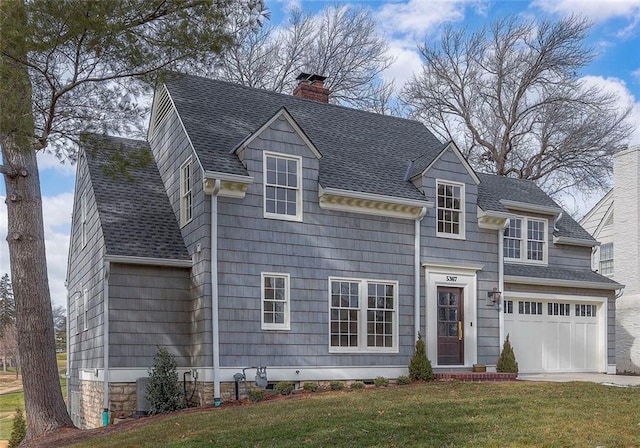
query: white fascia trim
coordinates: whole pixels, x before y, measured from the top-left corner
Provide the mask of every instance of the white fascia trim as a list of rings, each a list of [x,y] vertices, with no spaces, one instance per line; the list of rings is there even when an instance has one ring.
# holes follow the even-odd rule
[[[424,176],[440,159],[447,150],[451,149],[461,162],[470,176],[474,181],[476,185],[480,185],[480,180],[475,172],[466,159],[462,154],[454,142],[449,142],[436,157],[421,173],[415,175],[410,179],[412,180],[418,177]]]
[[[320,381],[343,380],[369,380],[381,376],[388,378],[395,378],[408,375],[408,367],[404,365],[391,366],[387,365],[361,366],[284,366],[272,367],[267,365],[267,376],[269,382],[284,381]],[[109,372],[110,383],[134,383],[138,378],[150,376],[147,368],[112,368]],[[220,382],[235,382],[234,374],[241,372],[244,367],[248,382],[252,384],[255,373],[255,367],[240,366],[236,367],[220,367]],[[184,373],[189,372],[187,376],[188,382],[192,380],[191,374],[196,370],[198,376],[197,381],[202,382],[213,382],[213,371],[211,367],[194,366],[192,367],[178,367],[177,372],[181,379]],[[79,371],[80,381],[104,381],[104,369],[83,369]]]
[[[560,237],[553,235],[553,244],[559,244],[575,246],[590,247],[599,246],[601,243],[594,240],[560,236]]]
[[[505,208],[529,212],[545,214],[553,215],[555,216],[560,214],[564,211],[559,207],[547,206],[534,204],[524,203],[523,202],[501,199],[500,202]]]
[[[604,206],[609,199],[613,202],[613,194],[614,190],[612,188],[585,214],[579,222],[582,227],[586,222],[590,220],[593,215],[602,207]],[[609,208],[611,205],[610,203],[607,207]]]
[[[594,289],[609,290],[613,291],[618,290],[624,287],[625,285],[594,282],[586,282],[574,280],[567,280],[543,278],[531,277],[526,277],[505,275],[505,283],[529,285],[535,285],[563,287],[573,287],[583,289]]]
[[[477,206],[477,214],[478,218],[485,217],[506,219],[510,219],[520,217],[516,214],[510,213],[508,212],[489,210],[486,211]]]
[[[608,302],[608,298],[604,296],[599,297],[595,296],[584,296],[568,294],[540,293],[536,292],[507,291],[503,293],[506,300],[513,299],[522,299],[545,300],[557,301],[580,302],[590,302],[604,304]]]
[[[460,264],[453,262],[423,261],[422,267],[434,273],[450,273],[450,271],[455,270],[456,272],[463,271],[469,271],[469,273],[475,274],[476,272],[481,270],[484,268],[484,264]]]
[[[332,188],[319,186],[319,197],[326,195],[331,195],[349,198],[367,200],[390,203],[400,205],[405,205],[417,207],[422,207],[433,208],[436,203],[428,201],[423,201],[377,194]]]
[[[114,263],[128,264],[145,265],[169,267],[178,267],[191,268],[193,264],[192,260],[166,259],[130,256],[114,255],[106,255],[104,260]]]
[[[305,144],[310,149],[317,159],[321,159],[322,155],[313,143],[284,106],[281,109],[256,131],[248,136],[232,149],[231,153],[235,153],[242,148],[246,147],[252,143],[256,138],[274,122],[281,117],[285,118]]]
[[[604,215],[593,234],[594,238],[597,238],[605,226],[606,223],[610,217],[614,212],[614,204],[613,197]]]
[[[204,171],[204,179],[218,179],[222,181],[226,181],[250,184],[254,182],[254,178],[251,176],[247,176],[228,173],[213,171]]]

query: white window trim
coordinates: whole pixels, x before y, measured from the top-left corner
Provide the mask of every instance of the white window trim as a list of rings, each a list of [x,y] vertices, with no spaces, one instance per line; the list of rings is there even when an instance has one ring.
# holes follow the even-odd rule
[[[193,217],[193,180],[192,159],[188,158],[180,167],[179,177],[180,187],[180,226],[182,227],[192,221]],[[185,190],[185,172],[188,168],[189,180],[189,189]],[[189,196],[189,209],[187,209],[186,200]]]
[[[89,294],[88,293],[88,289],[84,289],[83,294],[83,304],[84,322],[84,326],[83,331],[87,331],[89,329],[88,322],[88,298]]]
[[[329,312],[328,325],[328,335],[329,353],[398,353],[399,327],[399,283],[396,281],[377,279],[371,279],[340,277],[329,277],[328,282],[328,308]],[[359,312],[358,335],[359,343],[358,347],[337,347],[331,346],[331,284],[335,281],[359,283]],[[368,347],[366,343],[367,335],[367,303],[368,283],[382,283],[394,285],[394,300],[393,338],[393,343],[392,347]]]
[[[503,256],[504,261],[517,264],[523,264],[548,265],[549,235],[549,224],[548,220],[544,218],[521,216],[515,217],[522,220],[520,244],[520,258],[511,258]],[[531,260],[527,259],[528,224],[529,221],[539,221],[544,222],[545,227],[543,245],[543,260]],[[504,240],[504,232],[502,237]]]
[[[265,151],[263,153],[263,208],[264,218],[302,222],[303,218],[303,212],[302,208],[303,204],[303,189],[302,166],[302,157],[280,153]],[[297,161],[297,173],[298,187],[296,190],[296,215],[290,215],[267,212],[267,200],[266,196],[267,178],[267,157],[272,157]]]
[[[81,243],[82,248],[86,247],[88,241],[87,234],[87,193],[88,192],[84,191],[81,196]]]
[[[609,277],[613,277],[614,273],[613,269],[615,268],[613,245],[615,243],[603,243],[598,250],[598,260],[597,264],[598,268],[598,272],[602,275]],[[602,257],[604,245],[611,244],[612,248],[611,258],[603,259]],[[604,273],[602,267],[602,262],[604,261],[611,261],[612,267],[612,272],[608,273]]]
[[[466,238],[466,199],[465,184],[457,182],[441,179],[436,179],[435,194],[435,222],[436,236],[442,238],[465,240]],[[440,184],[449,185],[460,188],[460,206],[461,204],[460,213],[460,234],[447,233],[438,231],[438,188]]]
[[[289,273],[261,272],[261,312],[260,317],[262,330],[290,330],[290,277]],[[264,318],[264,306],[265,300],[264,287],[265,277],[279,277],[284,278],[285,282],[284,320],[284,323],[280,324],[270,323],[265,323]]]
[[[75,319],[76,329],[75,334],[77,335],[81,333],[80,322],[80,318],[81,314],[80,309],[81,300],[84,305],[84,292],[79,291],[75,293]],[[80,285],[79,289],[82,290],[82,285]],[[84,318],[84,311],[82,314]]]

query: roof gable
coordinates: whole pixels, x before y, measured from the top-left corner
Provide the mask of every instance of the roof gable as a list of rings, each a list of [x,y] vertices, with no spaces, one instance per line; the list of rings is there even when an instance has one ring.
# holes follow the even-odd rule
[[[480,179],[456,145],[453,141],[444,144],[438,154],[434,157],[429,158],[430,154],[425,154],[416,159],[412,165],[411,172],[409,176],[410,179],[414,179],[417,177],[426,175],[428,171],[434,167],[447,151],[451,151],[458,159],[469,175],[477,185],[480,183]]]

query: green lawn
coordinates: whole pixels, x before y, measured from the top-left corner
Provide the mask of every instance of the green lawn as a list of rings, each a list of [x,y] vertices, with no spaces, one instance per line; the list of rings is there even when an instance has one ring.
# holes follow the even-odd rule
[[[238,407],[224,407],[186,414],[178,414],[146,426],[115,433],[103,438],[91,438],[75,447],[243,447],[395,447],[470,446],[481,447],[560,446],[593,447],[640,446],[640,388],[617,388],[585,383],[531,383],[525,382],[481,384],[451,382],[436,383],[360,391],[320,393],[298,398]]]

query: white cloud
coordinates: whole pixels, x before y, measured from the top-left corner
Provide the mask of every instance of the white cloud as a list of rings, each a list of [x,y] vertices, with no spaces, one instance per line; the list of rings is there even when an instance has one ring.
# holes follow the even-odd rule
[[[43,152],[41,151],[37,153],[37,157],[38,167],[40,171],[45,170],[55,170],[56,172],[66,176],[71,176],[75,175],[76,168],[75,164],[71,164],[71,163],[68,159],[62,160],[58,159],[53,153],[49,152]]]
[[[456,0],[435,2],[431,0],[409,0],[405,2],[393,2],[385,4],[376,13],[376,17],[381,27],[388,35],[401,34],[408,35],[414,39],[423,39],[426,33],[432,31],[437,26],[447,21],[458,21],[464,19],[465,7],[479,3],[472,0]]]
[[[640,68],[637,69],[631,72],[631,74],[633,78],[635,81],[640,83]]]
[[[382,73],[382,77],[386,80],[395,80],[396,89],[400,90],[413,75],[419,73],[422,66],[422,61],[415,45],[411,46],[402,41],[389,41],[389,47],[388,54],[394,58],[394,62]]]
[[[630,145],[636,145],[640,144],[640,118],[640,98],[637,100],[627,87],[624,81],[620,79],[611,77],[607,78],[600,76],[586,76],[580,79],[586,87],[595,86],[600,90],[606,92],[610,92],[616,95],[619,99],[619,109],[623,110],[630,106],[632,109],[627,121],[637,126],[630,138]]]
[[[45,225],[45,240],[50,292],[54,304],[66,306],[66,289],[64,285],[66,276],[70,221],[73,203],[73,193],[64,193],[57,196],[43,197],[43,209]],[[7,210],[5,206],[0,206],[0,275],[10,272],[8,244],[6,243],[7,227]],[[4,203],[4,197],[0,195],[0,202]]]
[[[592,20],[600,22],[617,17],[625,17],[629,18],[636,17],[640,14],[640,5],[637,0],[609,0],[605,1],[585,0],[534,0],[531,5],[550,13],[559,14],[579,14],[587,17]]]

